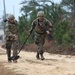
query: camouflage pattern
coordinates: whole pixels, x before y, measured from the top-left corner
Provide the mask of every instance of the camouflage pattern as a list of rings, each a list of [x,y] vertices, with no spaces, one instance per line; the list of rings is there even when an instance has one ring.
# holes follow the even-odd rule
[[[12,23],[11,23],[8,21],[7,20],[5,27],[5,32],[6,38],[5,36],[6,43],[6,47],[8,59],[9,61],[11,57],[11,48],[13,48],[13,57],[15,58],[17,56],[17,52],[18,40],[18,34],[17,23],[16,22]],[[15,60],[14,58],[13,60]],[[15,35],[15,36],[14,37],[14,35]]]
[[[37,51],[39,54],[43,54],[44,50],[43,51],[43,46],[45,42],[45,34],[41,35],[42,34],[35,33],[35,35],[34,39],[35,43],[37,46]]]
[[[44,16],[44,11],[40,11],[37,13],[37,17],[42,16]]]
[[[32,22],[31,30],[30,28],[30,34],[34,29],[35,33],[35,38],[34,36],[35,43],[37,46],[38,47],[37,50],[38,53],[43,54],[44,53],[43,46],[45,42],[46,32],[48,29],[51,33],[52,29],[52,25],[48,20],[44,18],[44,19],[41,26],[39,26],[39,23],[38,18],[36,19]]]
[[[8,19],[15,19],[14,15],[13,14],[9,14],[11,15],[8,15]]]

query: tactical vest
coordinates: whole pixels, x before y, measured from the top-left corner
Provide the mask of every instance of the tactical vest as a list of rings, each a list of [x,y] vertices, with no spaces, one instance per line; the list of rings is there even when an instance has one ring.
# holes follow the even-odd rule
[[[38,19],[35,23],[35,32],[40,33],[38,34],[42,34],[46,33],[46,23],[45,19],[40,27]]]
[[[9,26],[9,30],[12,34],[16,34],[17,32],[17,26],[14,22],[14,24],[8,23],[9,24],[8,28]]]
[[[15,40],[15,37],[13,36],[15,34],[17,34],[17,25],[14,23],[7,22],[9,31],[13,34],[13,35],[9,35],[6,36],[6,40],[11,41]]]

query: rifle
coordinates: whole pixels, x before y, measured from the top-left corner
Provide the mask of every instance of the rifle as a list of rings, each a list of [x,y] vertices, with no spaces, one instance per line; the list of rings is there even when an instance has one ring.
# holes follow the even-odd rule
[[[52,39],[53,39],[53,36],[50,34],[47,35]]]
[[[18,52],[18,55],[22,49],[27,41],[31,34],[30,35],[29,34],[21,47]]]

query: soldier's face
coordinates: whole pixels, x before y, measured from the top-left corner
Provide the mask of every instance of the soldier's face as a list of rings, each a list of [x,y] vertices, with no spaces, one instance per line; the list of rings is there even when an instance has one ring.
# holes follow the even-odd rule
[[[45,16],[38,16],[39,21],[43,21],[44,17]]]
[[[12,19],[8,20],[12,23],[14,22],[14,19]]]

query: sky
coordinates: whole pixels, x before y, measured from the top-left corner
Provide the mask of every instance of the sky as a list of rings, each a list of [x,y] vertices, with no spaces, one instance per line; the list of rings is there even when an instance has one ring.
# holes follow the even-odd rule
[[[6,12],[6,13],[10,14],[14,14],[16,19],[18,20],[18,17],[21,16],[20,8],[23,6],[19,4],[23,1],[25,0],[5,0]],[[0,19],[2,17],[4,9],[3,4],[3,0],[0,0]],[[54,1],[56,3],[60,3],[61,0],[51,0]],[[28,1],[29,0],[27,0],[27,1]]]

